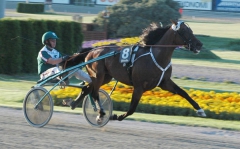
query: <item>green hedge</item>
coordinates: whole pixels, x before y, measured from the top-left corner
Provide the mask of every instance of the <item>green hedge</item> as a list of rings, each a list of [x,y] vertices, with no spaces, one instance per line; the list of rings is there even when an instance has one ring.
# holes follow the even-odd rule
[[[57,45],[56,49],[63,53],[69,54],[70,55],[76,52],[76,48],[82,45],[83,37],[80,23],[75,22],[59,21],[37,20],[25,20],[27,21],[20,20],[2,19],[0,22],[0,73],[6,74],[25,73],[37,73],[37,60],[36,60],[39,50],[43,47],[41,39],[43,34],[47,31],[52,31],[56,33],[60,39],[57,41]]]
[[[66,22],[59,22],[60,29],[61,31],[61,35],[59,35],[62,41],[63,42],[65,42],[62,45],[62,50],[61,50],[63,54],[68,54],[68,55],[70,54],[75,52],[75,51],[73,52],[73,41],[74,43],[73,36],[71,35],[75,34],[73,32],[73,24]]]
[[[26,41],[22,41],[21,44],[22,50],[21,48],[22,54],[22,70],[20,71],[28,73],[32,72],[36,72],[37,71],[36,68],[37,63],[36,59],[37,55],[35,48],[35,43],[30,42]],[[20,21],[21,31],[21,35],[22,37],[26,37],[32,41],[36,41],[34,32],[33,31],[34,29],[32,25],[27,21]]]
[[[21,54],[22,54],[21,49],[21,42],[19,38],[14,39],[16,40],[11,40],[11,39],[20,35],[21,33],[21,29],[19,21],[15,20],[11,20],[7,19],[9,20],[0,21],[0,39],[1,43],[0,48],[0,53],[2,58],[0,60],[0,73],[11,74],[18,73],[21,71],[22,67],[22,63]]]
[[[72,22],[73,26],[72,26],[74,34],[80,35],[78,36],[74,36],[73,41],[74,39],[73,52],[74,52],[78,51],[80,46],[81,48],[82,46],[82,45],[84,37],[82,33],[82,31],[81,27],[78,23],[74,22]]]
[[[44,11],[44,4],[39,4],[25,3],[18,3],[17,10],[17,12],[24,13],[43,13]]]

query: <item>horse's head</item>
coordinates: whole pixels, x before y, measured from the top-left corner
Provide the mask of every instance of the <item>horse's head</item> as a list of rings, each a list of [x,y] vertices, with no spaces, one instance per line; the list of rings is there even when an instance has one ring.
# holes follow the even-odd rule
[[[178,34],[180,38],[175,40],[180,43],[180,44],[185,43],[183,44],[187,46],[185,48],[189,49],[189,50],[194,52],[195,53],[199,53],[203,44],[197,39],[193,33],[193,32],[190,27],[185,24],[185,23],[181,21],[177,22],[176,21],[172,21],[172,23],[173,23],[171,28]]]

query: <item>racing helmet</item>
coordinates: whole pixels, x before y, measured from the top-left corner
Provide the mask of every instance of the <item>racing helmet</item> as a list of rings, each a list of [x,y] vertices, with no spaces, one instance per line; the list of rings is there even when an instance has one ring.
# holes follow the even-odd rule
[[[45,41],[49,39],[59,39],[55,33],[51,31],[47,31],[49,32],[44,33],[42,37],[42,44],[45,45]]]

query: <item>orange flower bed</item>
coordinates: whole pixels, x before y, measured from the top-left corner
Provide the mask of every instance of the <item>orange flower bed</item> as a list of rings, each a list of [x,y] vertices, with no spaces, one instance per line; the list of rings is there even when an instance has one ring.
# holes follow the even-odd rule
[[[204,110],[208,110],[215,113],[215,114],[219,114],[223,112],[232,113],[236,113],[240,114],[240,94],[235,92],[231,92],[217,93],[213,91],[209,91],[209,92],[199,90],[189,89],[190,90],[185,90]],[[192,106],[187,102],[187,100],[176,94],[173,94],[167,91],[161,90],[160,88],[156,88],[150,91],[146,91],[143,95],[140,101],[140,104],[147,104],[159,106],[164,106],[184,108],[191,108],[192,110]],[[111,99],[116,102],[124,102],[128,103],[131,101],[132,93],[132,87],[125,85],[121,83],[118,83],[115,90],[111,96]],[[51,95],[56,97],[57,98],[76,98],[80,91],[80,89],[69,87],[68,87],[64,89],[55,90],[51,92]],[[113,81],[108,84],[102,86],[101,88],[106,91],[109,92],[111,91],[115,83],[114,81]]]

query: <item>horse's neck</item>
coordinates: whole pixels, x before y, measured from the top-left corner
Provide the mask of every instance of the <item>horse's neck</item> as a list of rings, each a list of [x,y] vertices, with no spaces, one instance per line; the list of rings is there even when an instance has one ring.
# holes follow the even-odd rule
[[[168,35],[164,36],[163,37],[158,43],[157,42],[153,48],[152,46],[153,50],[152,49],[154,56],[158,62],[160,65],[160,63],[164,66],[168,65],[168,64],[171,60],[172,55],[174,50],[175,49],[173,39],[175,39],[171,36],[166,36]]]

